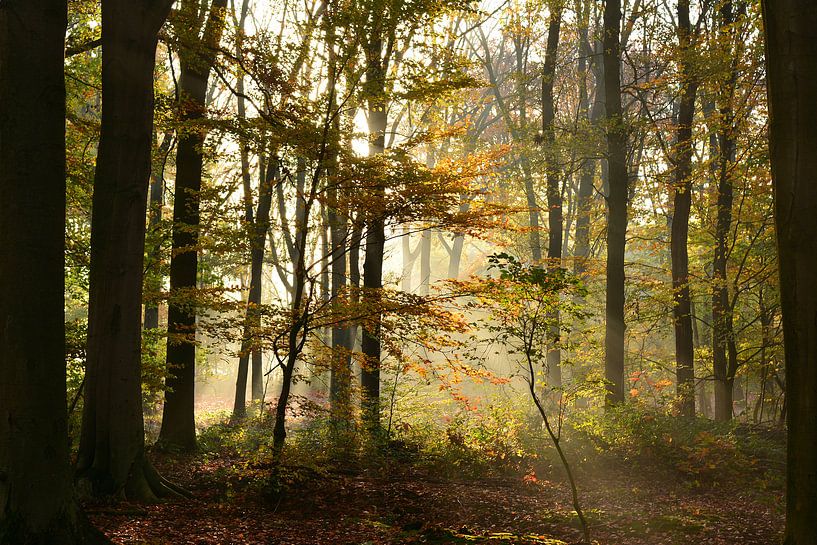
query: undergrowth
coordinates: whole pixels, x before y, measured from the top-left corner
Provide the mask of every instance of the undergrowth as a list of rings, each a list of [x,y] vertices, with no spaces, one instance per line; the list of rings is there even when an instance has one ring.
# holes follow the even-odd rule
[[[339,426],[325,415],[296,421],[289,433],[281,465],[273,469],[270,415],[258,415],[236,424],[223,417],[201,431],[198,444],[204,458],[211,460],[231,460],[219,470],[231,490],[250,487],[277,494],[314,477],[331,478],[332,473],[363,473],[388,475],[406,468],[449,479],[519,478],[525,480],[547,472],[550,479],[561,479],[554,449],[546,439],[539,420],[519,403],[496,399],[476,410],[460,409],[447,416],[431,413],[413,416],[411,425],[399,425],[370,439],[356,426]],[[639,464],[676,473],[692,486],[716,486],[737,482],[752,482],[758,490],[781,488],[785,455],[784,434],[779,430],[736,423],[717,423],[701,418],[681,418],[651,407],[631,404],[607,410],[587,410],[567,416],[562,433],[563,447],[582,473],[612,463]]]

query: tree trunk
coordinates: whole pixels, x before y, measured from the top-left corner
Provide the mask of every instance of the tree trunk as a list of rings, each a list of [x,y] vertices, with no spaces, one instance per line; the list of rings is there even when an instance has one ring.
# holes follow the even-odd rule
[[[733,390],[734,372],[730,378],[728,354],[730,343],[734,344],[732,326],[732,307],[730,301],[728,284],[728,260],[730,247],[728,238],[731,232],[732,218],[733,194],[732,168],[736,157],[734,114],[731,103],[737,77],[737,67],[735,58],[724,88],[719,91],[719,114],[717,136],[718,159],[716,165],[718,180],[716,223],[712,289],[713,366],[715,403],[715,420],[720,421],[729,421],[733,415]],[[720,33],[735,33],[734,25],[735,19],[732,2],[727,0],[720,7],[719,19]],[[730,35],[727,43],[732,44],[735,38]],[[729,52],[735,54],[733,49]]]
[[[275,419],[273,430],[273,462],[277,467],[280,462],[286,437],[286,411],[290,396],[294,372],[308,338],[311,312],[308,288],[309,277],[307,272],[306,259],[308,248],[309,222],[312,209],[317,199],[319,182],[324,164],[327,142],[328,126],[324,125],[324,139],[321,143],[317,166],[313,174],[308,191],[306,191],[306,161],[300,157],[298,161],[298,182],[294,246],[291,254],[294,266],[292,300],[290,310],[290,321],[287,335],[286,356],[278,360],[282,368],[282,387],[277,401]],[[278,357],[279,350],[275,346],[272,352]],[[333,92],[330,92],[330,101],[334,100]],[[330,123],[329,119],[325,119],[324,123]],[[329,113],[337,111],[331,108]]]
[[[340,146],[340,116],[335,115],[332,122],[332,141],[327,151],[327,184],[328,218],[331,248],[330,255],[331,277],[330,295],[333,306],[339,314],[344,312],[344,304],[348,302],[346,290],[347,276],[347,251],[349,231],[348,208],[341,209],[339,197],[346,188],[333,179],[338,167],[338,157]],[[330,374],[330,390],[329,394],[332,418],[342,423],[352,421],[351,415],[352,405],[351,401],[352,375],[351,371],[352,329],[346,322],[333,324],[331,335],[332,355]],[[328,68],[329,73],[328,84],[333,103],[331,107],[336,109],[336,86],[338,78],[338,61],[335,46],[335,30],[330,24],[327,28]]]
[[[574,250],[574,273],[580,276],[584,274],[587,268],[587,262],[590,256],[590,225],[593,193],[594,187],[594,178],[597,168],[595,159],[585,157],[582,162],[577,194],[575,239]],[[595,98],[591,109],[590,105],[587,86],[588,60],[593,58],[593,52],[588,41],[588,35],[589,13],[585,12],[582,16],[582,21],[579,30],[579,49],[580,53],[578,63],[579,93],[579,101],[580,117],[589,121],[591,127],[596,127],[604,113],[603,72],[601,68],[601,63],[596,62],[599,68],[593,70],[595,83]]]
[[[688,269],[688,236],[692,189],[691,182],[692,156],[692,127],[698,84],[687,59],[693,46],[689,10],[689,0],[679,0],[677,6],[678,15],[679,67],[681,91],[674,163],[674,205],[671,232],[671,249],[674,327],[676,354],[676,384],[680,415],[690,417],[695,416],[695,402],[694,351]]]
[[[225,23],[226,0],[213,0],[202,38],[195,36],[181,48],[180,104],[181,122],[192,125],[180,129],[176,161],[176,182],[175,186],[171,261],[170,266],[170,296],[168,308],[167,376],[164,407],[159,443],[166,447],[183,450],[192,450],[196,443],[194,409],[195,395],[195,352],[196,310],[190,302],[191,293],[197,286],[199,223],[199,195],[202,183],[204,131],[198,124],[205,115],[207,85],[210,71]],[[188,2],[182,2],[181,11],[191,22],[199,4]]]
[[[778,242],[781,301],[786,364],[787,440],[787,492],[785,545],[817,545],[814,523],[817,518],[817,435],[813,430],[817,417],[817,292],[814,288],[817,283],[817,153],[817,74],[817,11],[810,0],[766,0],[763,5],[770,114],[770,143],[772,174],[775,196],[775,214]]]
[[[246,416],[246,389],[250,366],[249,341],[251,333],[251,320],[249,314],[252,310],[250,303],[253,283],[252,274],[254,263],[252,249],[254,248],[255,218],[252,190],[249,153],[249,145],[245,136],[239,135],[241,170],[245,217],[251,249],[250,282],[251,287],[247,299],[247,307],[244,318],[244,328],[242,334],[242,343],[240,348],[233,410],[231,418],[235,421],[242,419]],[[246,19],[249,9],[249,0],[243,0],[241,4],[240,13],[236,14],[235,3],[231,4],[232,16],[237,30],[235,56],[243,64],[243,41]],[[240,71],[237,77],[236,88],[237,112],[239,120],[246,121],[246,111],[244,73]],[[267,172],[263,154],[259,158],[259,195],[263,187]],[[262,247],[266,241],[261,241]]]
[[[421,234],[420,247],[420,276],[419,295],[427,295],[430,293],[431,275],[431,254],[432,232],[426,227]]]
[[[360,266],[360,260],[361,244],[363,240],[363,226],[360,220],[360,213],[356,221],[352,221],[352,232],[349,244],[349,275],[350,299],[354,305],[360,302],[361,273]],[[351,350],[355,350],[358,343],[358,325],[352,324],[349,329],[349,345]],[[349,358],[351,366],[351,352]]]
[[[248,303],[252,302],[256,307],[262,303],[263,291],[263,265],[266,237],[269,230],[272,193],[270,186],[280,176],[280,168],[276,160],[272,178],[269,178],[267,170],[262,170],[259,177],[259,201],[255,219],[253,221],[249,169],[249,154],[247,142],[242,138],[242,171],[248,208],[248,221],[253,231],[259,238],[250,241],[254,252],[251,256],[251,292],[248,297]],[[264,387],[263,354],[261,347],[255,346],[251,353],[251,398],[254,402],[263,403]],[[236,56],[243,62],[244,57],[243,44],[243,34],[245,30],[245,23],[249,10],[249,0],[243,0],[237,26],[242,38],[236,42]],[[238,92],[237,101],[239,118],[246,119],[246,107],[244,93],[244,77],[243,73],[238,77],[237,88]],[[253,319],[255,327],[260,327],[260,316],[257,312]],[[239,369],[249,363],[239,361]],[[240,405],[244,407],[243,397]],[[258,275],[253,279],[253,273]],[[246,388],[246,378],[243,386]],[[245,397],[245,393],[240,394]]]
[[[335,415],[344,419],[350,408],[351,400],[351,373],[349,356],[351,352],[351,329],[344,323],[336,323],[332,328],[332,346],[333,350],[331,367],[330,386],[330,401]],[[347,220],[339,211],[337,205],[337,191],[329,191],[329,217],[331,248],[331,297],[334,305],[342,312],[344,302],[341,298],[346,286],[347,264],[347,248],[348,224]]]
[[[402,269],[401,284],[402,291],[411,293],[412,287],[412,275],[414,266],[417,256],[417,252],[412,252],[411,247],[411,233],[408,225],[403,225],[403,233],[401,237]],[[416,250],[419,251],[419,244]]]
[[[149,230],[157,229],[162,219],[162,214],[164,187],[164,165],[159,163],[169,153],[172,137],[171,133],[165,133],[152,164],[153,169],[151,177],[149,205]],[[150,272],[150,279],[148,283],[149,291],[155,294],[162,290],[162,286],[160,244],[157,243],[154,247],[150,249],[146,258],[149,267],[156,270]],[[143,328],[147,330],[159,328],[159,307],[155,301],[146,301],[145,306]]]
[[[562,269],[563,207],[559,176],[558,151],[556,147],[555,128],[555,105],[553,91],[561,23],[561,10],[554,10],[549,21],[547,43],[542,75],[542,128],[547,184],[548,222],[549,229],[547,258],[548,256],[548,269]],[[548,331],[547,370],[551,387],[562,387],[560,336],[560,314],[557,308],[548,314]]]
[[[0,206],[0,318],[3,324],[0,334],[0,455],[0,543],[11,543],[68,545],[85,542],[79,509],[73,500],[66,409],[64,299],[65,173],[65,93],[63,57],[67,7],[65,0],[12,0],[0,4]]]
[[[362,342],[362,350],[364,362],[361,374],[361,399],[364,425],[372,432],[379,430],[380,412],[379,400],[380,394],[381,329],[380,294],[382,287],[382,271],[384,254],[385,232],[382,204],[385,194],[385,188],[378,187],[373,189],[375,205],[368,218],[365,245],[365,259],[363,267],[363,295],[368,301],[368,306],[372,315],[368,325],[363,327]],[[383,60],[383,41],[381,36],[371,36],[367,49],[366,89],[370,96],[368,104],[369,113],[368,126],[370,136],[369,155],[373,156],[383,153],[385,148],[385,133],[387,126],[387,105],[385,99],[385,82],[388,60]]]
[[[151,144],[153,128],[153,78],[158,32],[173,3],[169,0],[137,4],[124,0],[106,0],[102,5],[102,117],[92,205],[89,325],[84,413],[77,465],[79,482],[95,494],[121,495],[138,500],[150,500],[175,493],[155,471],[144,456],[144,431],[141,384],[141,315],[147,191],[151,168]]]
[[[253,401],[259,401],[263,395],[262,369],[256,369],[256,365],[260,366],[260,360],[257,365],[255,359],[261,360],[261,351],[256,346],[253,337],[261,324],[261,316],[259,308],[262,298],[263,261],[266,237],[269,230],[272,199],[272,187],[279,177],[279,167],[277,159],[273,157],[262,173],[263,177],[259,184],[259,199],[255,214],[250,213],[249,218],[251,256],[250,286],[247,303],[239,360],[238,373],[232,418],[236,420],[246,416],[246,392],[251,360],[252,358],[252,373],[251,394]]]
[[[609,0],[605,3],[603,50],[605,105],[606,103],[609,191],[608,204],[606,292],[605,365],[605,377],[607,381],[607,392],[606,401],[608,405],[624,402],[625,327],[624,318],[625,288],[625,276],[624,263],[627,221],[628,178],[626,159],[627,150],[626,133],[622,111],[620,82],[621,78],[620,45],[621,0]]]
[[[452,249],[449,262],[448,271],[448,278],[456,280],[460,277],[460,267],[464,244],[465,239],[464,235],[456,234],[452,243]]]

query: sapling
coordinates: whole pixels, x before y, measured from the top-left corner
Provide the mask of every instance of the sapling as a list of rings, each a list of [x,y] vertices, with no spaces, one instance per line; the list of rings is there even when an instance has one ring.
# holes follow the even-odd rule
[[[571,489],[572,503],[581,526],[584,542],[590,543],[588,525],[581,507],[576,481],[561,443],[561,433],[564,404],[561,387],[553,390],[558,392],[556,424],[548,413],[538,378],[545,366],[548,347],[544,341],[551,326],[551,317],[556,308],[566,314],[581,317],[581,312],[576,305],[574,297],[561,297],[566,294],[580,295],[585,292],[578,278],[562,268],[547,270],[537,266],[526,265],[513,256],[503,253],[489,257],[489,268],[499,272],[499,276],[452,283],[461,294],[469,296],[468,307],[488,311],[485,327],[496,335],[496,339],[506,346],[508,353],[521,356],[522,377],[527,385],[532,400],[541,418],[563,466]]]

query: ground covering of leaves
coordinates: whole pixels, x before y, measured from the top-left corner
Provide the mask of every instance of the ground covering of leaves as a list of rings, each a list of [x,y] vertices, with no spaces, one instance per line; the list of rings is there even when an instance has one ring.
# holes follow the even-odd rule
[[[394,462],[376,469],[324,470],[290,467],[283,472],[284,492],[271,494],[256,483],[263,482],[270,469],[235,458],[206,456],[168,457],[152,456],[163,473],[192,492],[195,498],[149,505],[115,504],[86,504],[90,520],[116,543],[185,544],[371,545],[436,543],[509,544],[520,545],[578,543],[580,536],[569,500],[569,490],[559,475],[559,467],[538,469],[539,473],[486,479],[454,478],[415,464]],[[604,545],[623,544],[769,545],[780,542],[783,528],[782,495],[779,490],[758,491],[758,482],[693,483],[668,470],[638,462],[609,462],[579,471],[581,493],[594,542]]]

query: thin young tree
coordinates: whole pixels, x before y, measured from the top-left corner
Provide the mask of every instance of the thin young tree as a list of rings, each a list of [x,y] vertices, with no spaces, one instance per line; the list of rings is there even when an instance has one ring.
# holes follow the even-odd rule
[[[548,220],[548,268],[562,268],[563,207],[555,128],[556,106],[554,98],[554,85],[562,16],[561,4],[556,4],[552,9],[548,26],[548,35],[542,73],[542,138],[544,147],[547,188]],[[550,325],[548,329],[549,347],[547,354],[547,365],[551,386],[562,386],[561,362],[561,351],[559,346],[560,330],[560,318],[558,308],[554,308],[550,317]]]
[[[713,259],[712,306],[712,334],[715,416],[716,420],[725,421],[732,419],[734,378],[737,367],[737,358],[734,339],[732,308],[729,292],[729,272],[728,267],[730,248],[729,238],[732,226],[734,192],[733,171],[737,150],[734,103],[737,80],[740,45],[740,39],[737,31],[735,6],[731,0],[727,0],[721,3],[717,16],[719,33],[727,47],[730,58],[728,75],[719,84],[717,134],[713,147],[717,152],[716,172],[717,178],[715,245]]]
[[[578,44],[579,56],[577,64],[580,121],[586,122],[592,127],[596,127],[601,119],[604,108],[603,77],[602,63],[594,53],[589,38],[590,0],[577,0],[575,11],[579,15]],[[583,156],[577,194],[574,251],[574,273],[581,275],[585,273],[591,250],[591,219],[594,179],[597,169],[597,160],[593,157]],[[593,74],[594,84],[592,106],[587,82],[589,74]]]
[[[149,212],[148,227],[152,232],[160,228],[164,198],[164,163],[170,151],[173,139],[172,133],[168,132],[163,135],[161,143],[155,153],[152,165],[152,172],[149,192]],[[154,247],[149,248],[146,257],[146,271],[150,268],[154,269],[146,283],[146,288],[156,294],[162,290],[161,259],[161,246],[158,242]],[[145,301],[143,328],[147,330],[159,328],[159,304],[154,300]]]
[[[680,404],[679,411],[682,416],[695,416],[694,366],[694,351],[689,282],[688,232],[692,198],[692,183],[691,179],[693,150],[692,132],[698,83],[691,61],[691,56],[695,46],[692,26],[690,22],[690,0],[677,0],[678,31],[678,63],[680,90],[676,143],[673,163],[674,208],[671,230],[671,252],[674,326],[676,355],[676,387]]]

